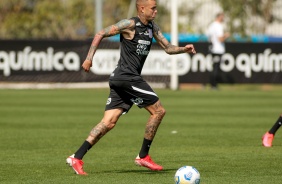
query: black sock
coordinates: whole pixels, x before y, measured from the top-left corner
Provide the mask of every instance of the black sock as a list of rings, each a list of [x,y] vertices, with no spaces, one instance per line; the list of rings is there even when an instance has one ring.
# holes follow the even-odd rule
[[[76,152],[74,156],[76,158],[81,160],[88,150],[91,149],[92,145],[87,141],[84,141],[84,142],[81,146]]]
[[[273,126],[269,131],[269,133],[274,134],[275,134],[278,129],[279,129],[282,124],[282,117],[281,115]]]
[[[148,140],[144,138],[141,150],[140,149],[139,157],[142,158],[146,157],[148,155],[149,151],[152,141],[150,140]]]

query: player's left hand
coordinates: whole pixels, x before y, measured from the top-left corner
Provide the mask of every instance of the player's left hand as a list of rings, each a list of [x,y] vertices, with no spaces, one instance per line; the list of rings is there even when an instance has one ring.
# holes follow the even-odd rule
[[[185,50],[187,53],[191,53],[195,54],[196,52],[195,48],[194,48],[193,44],[189,44],[185,46]]]

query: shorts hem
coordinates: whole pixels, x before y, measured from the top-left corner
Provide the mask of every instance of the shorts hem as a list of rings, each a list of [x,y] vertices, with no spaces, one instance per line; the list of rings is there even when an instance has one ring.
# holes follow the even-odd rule
[[[156,100],[149,104],[137,106],[140,108],[144,108],[154,104],[160,99],[158,97]]]

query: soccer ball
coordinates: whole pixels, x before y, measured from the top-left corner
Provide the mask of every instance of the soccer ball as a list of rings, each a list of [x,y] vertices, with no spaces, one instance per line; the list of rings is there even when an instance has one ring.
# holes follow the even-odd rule
[[[198,170],[194,167],[190,166],[184,166],[180,168],[179,168],[176,173],[175,176],[175,184],[200,184],[200,174]]]

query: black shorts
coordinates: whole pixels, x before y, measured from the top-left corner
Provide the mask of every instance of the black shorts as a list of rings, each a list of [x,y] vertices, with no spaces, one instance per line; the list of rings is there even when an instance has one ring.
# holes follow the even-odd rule
[[[105,110],[115,109],[118,108],[122,108],[124,111],[124,113],[128,112],[132,106],[134,104],[141,108],[151,105],[157,102],[159,99],[157,95],[149,85],[144,80],[126,81],[122,81],[110,80],[109,83],[110,88],[110,92],[106,105]]]

